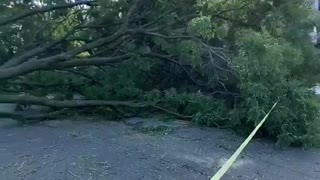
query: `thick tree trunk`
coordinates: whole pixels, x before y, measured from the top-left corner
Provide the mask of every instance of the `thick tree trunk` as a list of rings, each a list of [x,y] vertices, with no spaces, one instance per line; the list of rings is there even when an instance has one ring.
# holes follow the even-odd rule
[[[145,104],[136,102],[128,101],[121,101],[93,100],[66,100],[62,101],[58,100],[54,100],[45,98],[38,97],[30,95],[13,95],[9,94],[7,95],[0,95],[0,103],[19,103],[37,105],[46,106],[59,109],[69,108],[84,107],[106,106],[111,106],[113,107],[118,106],[122,106],[134,108],[153,108],[160,111],[170,114],[178,118],[183,119],[190,119],[193,117],[191,116],[185,116],[167,109],[151,104]],[[16,116],[15,114],[12,116]]]

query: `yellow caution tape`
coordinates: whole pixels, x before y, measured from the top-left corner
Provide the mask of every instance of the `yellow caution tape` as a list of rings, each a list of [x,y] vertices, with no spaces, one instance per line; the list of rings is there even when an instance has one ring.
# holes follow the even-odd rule
[[[243,150],[251,140],[256,133],[266,120],[269,115],[274,108],[277,104],[279,102],[276,102],[265,116],[261,121],[251,133],[247,138],[235,152],[228,160],[219,170],[210,180],[220,180],[221,177],[225,174],[235,161]]]

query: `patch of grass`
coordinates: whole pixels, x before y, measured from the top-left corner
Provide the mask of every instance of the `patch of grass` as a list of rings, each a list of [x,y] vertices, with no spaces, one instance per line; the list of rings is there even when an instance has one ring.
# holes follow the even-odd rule
[[[166,135],[172,132],[173,130],[170,128],[166,126],[159,126],[155,127],[138,127],[136,130],[144,134],[155,135]]]

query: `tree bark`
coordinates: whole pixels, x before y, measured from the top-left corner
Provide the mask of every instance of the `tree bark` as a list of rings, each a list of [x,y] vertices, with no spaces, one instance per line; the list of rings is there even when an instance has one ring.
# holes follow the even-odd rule
[[[185,119],[190,119],[193,117],[191,116],[185,116],[167,109],[151,104],[147,104],[130,101],[115,101],[109,100],[111,101],[105,100],[67,100],[63,101],[47,99],[48,98],[42,98],[30,95],[14,95],[9,94],[5,95],[0,95],[0,103],[18,103],[29,104],[47,106],[49,107],[62,109],[65,108],[88,107],[101,106],[124,106],[134,108],[145,108],[150,107],[163,112],[173,115],[178,118]]]

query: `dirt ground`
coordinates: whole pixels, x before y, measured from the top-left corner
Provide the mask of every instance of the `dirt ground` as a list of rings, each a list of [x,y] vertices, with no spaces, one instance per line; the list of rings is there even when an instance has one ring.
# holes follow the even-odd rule
[[[236,135],[231,131],[227,130],[204,128],[199,128],[185,122],[179,121],[164,122],[153,119],[132,118],[120,122],[106,121],[100,121],[96,118],[75,118],[71,120],[50,121],[28,126],[3,125],[0,129],[0,179],[7,180],[16,180],[20,179],[33,180],[71,180],[75,179],[84,180],[120,180],[124,179],[139,180],[161,179],[166,180],[182,179],[187,180],[206,180],[210,178],[242,142],[244,138]],[[246,149],[242,155],[223,179],[252,180],[320,180],[320,150],[289,149],[284,151],[275,148],[274,144],[265,140],[256,139]]]

